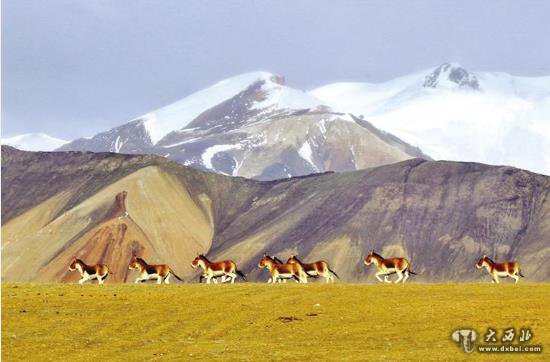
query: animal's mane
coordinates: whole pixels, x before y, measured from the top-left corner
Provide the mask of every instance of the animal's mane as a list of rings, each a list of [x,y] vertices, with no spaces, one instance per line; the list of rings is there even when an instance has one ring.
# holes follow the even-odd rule
[[[485,259],[489,262],[493,264],[495,263],[492,259],[487,256],[485,256]]]
[[[203,254],[199,254],[199,257],[203,259],[205,262],[210,263],[209,259],[204,255]]]
[[[278,257],[274,256],[269,256],[272,260],[280,264],[284,264]]]
[[[297,262],[301,264],[302,263],[300,259],[295,255],[291,256],[291,258],[292,258],[297,261]]]
[[[381,259],[384,259],[384,257],[377,253],[373,251],[372,252],[372,256],[375,256]]]

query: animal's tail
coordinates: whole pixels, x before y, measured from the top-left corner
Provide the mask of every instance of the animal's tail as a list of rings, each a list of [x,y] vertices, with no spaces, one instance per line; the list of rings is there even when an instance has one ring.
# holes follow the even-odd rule
[[[418,275],[419,274],[415,272],[410,269],[410,264],[407,269],[409,273],[410,274],[414,275]]]
[[[175,273],[172,269],[170,269],[170,273],[178,280],[182,282],[184,282],[184,280],[177,275]]]
[[[247,281],[246,275],[244,273],[237,269],[235,269],[236,274],[242,277],[243,279],[243,280]]]
[[[521,269],[519,270],[518,271],[519,276],[524,277],[525,277],[522,273]]]
[[[332,270],[333,269],[328,268],[329,272],[333,274],[335,277],[336,275],[336,278],[340,279],[340,278],[337,273]]]

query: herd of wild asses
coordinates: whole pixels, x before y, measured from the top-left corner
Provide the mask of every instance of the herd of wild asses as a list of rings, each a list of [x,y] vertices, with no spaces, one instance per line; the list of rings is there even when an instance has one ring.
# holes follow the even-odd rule
[[[328,282],[334,282],[334,277],[339,278],[326,261],[318,261],[311,263],[303,263],[294,254],[284,263],[277,258],[265,254],[258,264],[258,268],[265,268],[271,273],[267,283],[285,282],[290,278],[299,283],[307,283],[307,279],[311,277],[315,278],[322,277]],[[411,274],[418,274],[411,270],[410,263],[406,258],[400,257],[385,258],[371,250],[364,260],[366,266],[374,264],[377,270],[375,277],[381,282],[391,283],[388,277],[393,274],[397,274],[397,278],[393,283],[405,283]],[[211,262],[204,255],[200,254],[192,261],[191,265],[194,269],[201,268],[200,283],[204,278],[208,284],[212,282],[217,283],[217,278],[221,278],[221,283],[227,282],[234,283],[235,279],[239,276],[246,281],[246,275],[240,271],[232,260],[227,260],[219,262]],[[148,264],[141,258],[134,255],[129,264],[129,270],[137,270],[138,275],[134,283],[140,283],[149,280],[156,280],[157,284],[168,284],[171,274],[177,279],[183,281],[167,264],[152,265]],[[520,276],[524,277],[517,262],[495,262],[485,255],[475,264],[478,269],[485,268],[492,278],[492,283],[499,283],[499,277],[512,277],[517,284]],[[102,264],[88,265],[74,256],[69,266],[70,271],[78,270],[81,276],[79,284],[96,279],[102,285],[110,273],[108,266]],[[380,276],[384,276],[383,281]]]

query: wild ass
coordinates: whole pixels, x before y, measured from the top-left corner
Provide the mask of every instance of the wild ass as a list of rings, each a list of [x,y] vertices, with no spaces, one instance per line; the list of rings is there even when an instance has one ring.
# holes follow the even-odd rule
[[[316,277],[320,276],[325,278],[327,284],[329,281],[334,282],[334,276],[336,276],[339,280],[339,276],[332,270],[330,268],[327,262],[322,260],[311,263],[304,263],[299,260],[294,254],[287,261],[287,263],[296,263],[301,265],[308,276],[312,277]]]
[[[154,265],[150,265],[145,262],[141,257],[133,256],[129,265],[129,270],[137,269],[140,275],[135,279],[135,283],[144,282],[151,279],[156,279],[158,284],[163,284],[161,283],[169,284],[170,273],[171,274],[180,281],[184,281],[180,277],[176,275],[172,269],[166,264]]]
[[[229,279],[231,283],[234,283],[237,276],[241,276],[246,281],[246,276],[242,272],[237,269],[236,265],[233,261],[229,260],[218,262],[210,262],[204,255],[200,254],[193,260],[191,264],[194,269],[200,267],[205,271],[201,276],[201,281],[204,276],[206,279],[208,285],[211,282],[212,278],[216,278],[221,276],[221,281],[222,283]]]
[[[478,269],[485,268],[492,277],[492,283],[499,283],[499,277],[510,277],[514,279],[516,284],[518,281],[520,276],[525,277],[522,273],[518,262],[505,262],[497,263],[485,255],[477,262],[476,266]]]
[[[97,279],[98,284],[103,284],[109,273],[110,272],[107,266],[103,264],[89,265],[86,264],[81,260],[74,257],[73,258],[69,266],[69,270],[72,271],[78,270],[82,278],[77,282],[82,285],[85,281]]]
[[[393,283],[397,283],[401,281],[404,283],[409,278],[409,274],[417,274],[410,270],[410,263],[406,258],[398,257],[391,258],[385,259],[380,255],[371,250],[369,254],[365,257],[364,262],[367,266],[373,263],[376,265],[377,269],[376,278],[381,282],[392,283],[388,280],[388,276],[392,274],[397,273],[398,277]],[[379,276],[384,274],[384,281]]]
[[[283,264],[281,263],[277,263],[274,258],[273,258],[265,254],[258,264],[258,268],[267,268],[271,275],[271,279],[268,279],[268,283],[275,283],[280,280],[288,279],[292,278],[301,283],[307,283],[307,274],[304,270],[301,264],[295,263],[290,264],[290,263]]]

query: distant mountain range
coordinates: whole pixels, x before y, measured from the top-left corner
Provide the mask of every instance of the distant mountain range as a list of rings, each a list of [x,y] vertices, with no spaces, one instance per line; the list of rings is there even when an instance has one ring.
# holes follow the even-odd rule
[[[21,150],[30,151],[52,151],[60,147],[69,142],[61,139],[55,138],[43,133],[30,133],[6,138],[2,138],[1,143],[4,145],[8,145],[16,148]]]
[[[256,268],[258,261],[265,252],[284,258],[296,253],[305,261],[326,259],[344,281],[374,281],[374,267],[366,268],[361,259],[371,248],[386,256],[407,256],[417,274],[410,281],[490,281],[489,275],[473,267],[481,255],[486,254],[498,260],[518,260],[528,281],[549,281],[550,195],[550,177],[508,167],[496,167],[482,164],[414,159],[370,169],[344,173],[328,173],[264,182],[203,172],[154,155],[125,155],[109,153],[69,152],[42,153],[26,152],[2,146],[2,281],[73,282],[80,276],[67,270],[71,257],[77,256],[91,263],[107,263],[114,273],[107,282],[132,281],[135,275],[127,269],[131,254],[136,253],[151,263],[167,263],[190,282],[199,275],[188,266],[197,253],[205,253],[212,259],[233,259],[252,281],[267,281],[267,273]]]
[[[418,149],[391,135],[377,129],[368,122],[343,112],[334,112],[313,96],[285,85],[284,78],[265,72],[256,72],[242,75],[222,81],[209,88],[193,94],[175,103],[137,118],[121,126],[99,134],[89,139],[79,139],[62,146],[59,150],[104,151],[121,153],[156,154],[170,158],[184,165],[229,175],[268,180],[328,171],[348,171],[391,163],[415,157],[427,157]]]
[[[497,165],[510,165],[550,175],[550,77],[533,78],[512,76],[504,73],[471,72],[456,63],[446,63],[437,67],[382,83],[335,83],[306,92],[287,87],[284,77],[265,72],[248,73],[224,80],[174,103],[134,119],[122,125],[88,138],[82,138],[60,146],[58,150],[69,150],[161,155],[183,164],[228,175],[266,180],[329,171],[349,171],[392,163],[416,157],[463,161],[474,161]]]

